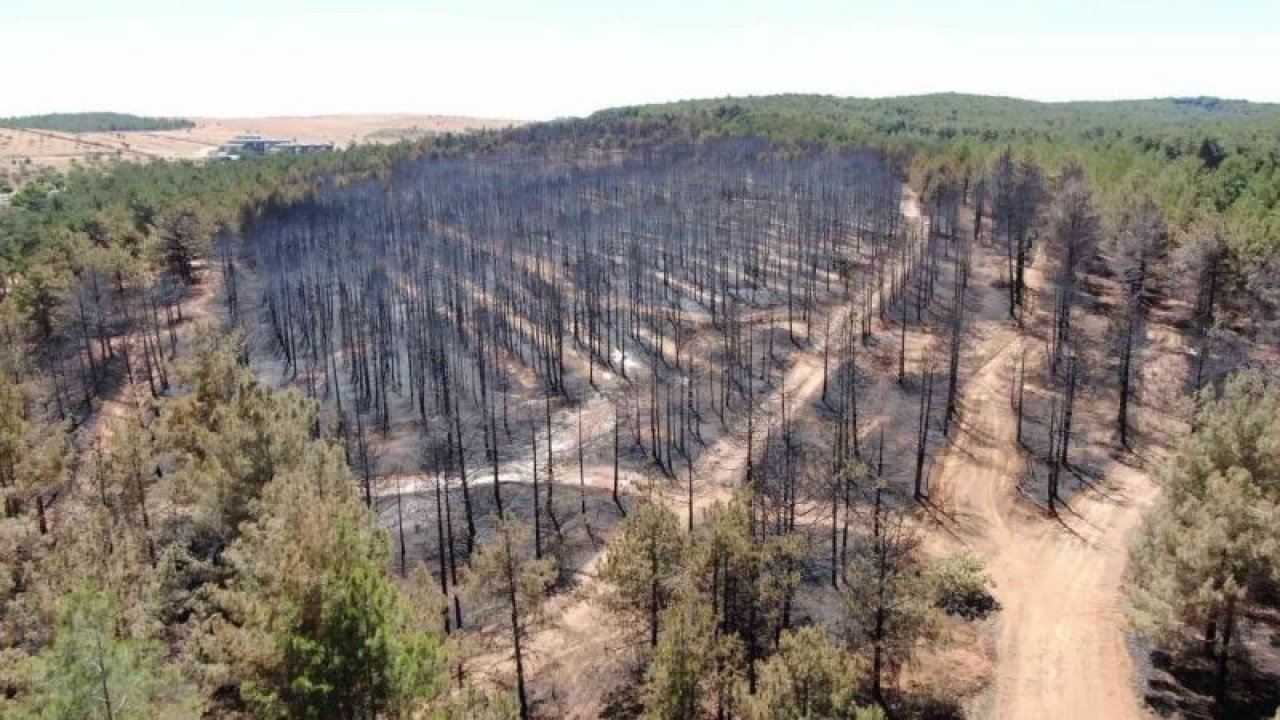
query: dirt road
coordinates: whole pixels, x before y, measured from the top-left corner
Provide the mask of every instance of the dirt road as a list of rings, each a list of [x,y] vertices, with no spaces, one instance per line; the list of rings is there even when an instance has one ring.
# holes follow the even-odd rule
[[[998,617],[993,687],[970,708],[977,716],[1002,719],[1124,720],[1144,717],[1133,681],[1133,665],[1125,645],[1124,598],[1121,585],[1127,554],[1127,538],[1157,494],[1153,483],[1139,472],[1113,463],[1100,489],[1078,495],[1056,519],[1021,497],[1016,486],[1025,462],[1016,442],[1016,419],[1009,401],[1009,387],[1024,341],[1002,318],[1002,292],[985,282],[974,284],[987,290],[978,330],[985,333],[976,354],[981,364],[963,395],[960,432],[940,463],[935,488],[950,519],[944,522],[950,532],[940,541],[949,551],[968,545],[985,557],[996,586],[994,594],[1003,607]],[[996,261],[1001,258],[977,258],[975,262]]]

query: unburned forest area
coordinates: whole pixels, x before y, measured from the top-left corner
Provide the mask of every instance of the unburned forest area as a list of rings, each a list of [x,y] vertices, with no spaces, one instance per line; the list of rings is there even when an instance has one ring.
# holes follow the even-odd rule
[[[1145,718],[1272,718],[1280,705],[1280,380],[1276,374],[1280,251],[1275,232],[1274,162],[1251,113],[1210,121],[1179,106],[1038,104],[949,94],[870,105],[801,95],[623,108],[581,118],[302,156],[67,170],[0,211],[0,499],[0,716],[20,718]],[[1082,113],[1126,142],[1063,130]],[[908,112],[912,129],[886,132],[883,122]]]

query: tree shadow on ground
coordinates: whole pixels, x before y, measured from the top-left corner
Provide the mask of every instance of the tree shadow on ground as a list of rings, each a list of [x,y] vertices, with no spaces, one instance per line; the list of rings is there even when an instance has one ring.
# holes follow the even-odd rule
[[[896,719],[907,718],[926,720],[962,720],[966,717],[962,705],[954,698],[943,697],[929,693],[912,693],[889,698],[888,717]]]
[[[1214,707],[1213,698],[1215,675],[1213,664],[1203,658],[1189,658],[1155,649],[1149,657],[1154,672],[1145,690],[1144,700],[1157,716],[1187,718],[1230,718],[1234,720],[1270,720],[1280,704],[1280,676],[1243,663],[1233,663],[1234,674],[1226,707],[1220,710]]]

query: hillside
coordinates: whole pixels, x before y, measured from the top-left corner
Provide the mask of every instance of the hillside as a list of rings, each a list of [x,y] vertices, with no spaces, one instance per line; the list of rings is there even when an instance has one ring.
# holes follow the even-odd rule
[[[336,152],[208,164],[155,160],[35,174],[0,213],[0,338],[0,669],[0,714],[39,715],[107,686],[160,717],[638,718],[858,718],[1269,717],[1276,708],[1280,487],[1275,481],[1280,329],[1279,106],[1207,99],[1048,104],[959,94],[870,100],[787,95],[619,108],[548,124],[437,118],[440,134],[414,116],[200,120],[190,129],[122,134],[141,158],[151,140],[186,144],[187,160],[215,137],[248,131],[344,141]]]
[[[699,100],[611,109],[594,114],[590,119],[604,123],[632,121],[673,120],[716,132],[734,131],[763,133],[783,139],[870,142],[887,136],[921,141],[971,139],[987,142],[1017,143],[1070,142],[1113,138],[1189,134],[1205,137],[1218,133],[1269,132],[1280,126],[1280,105],[1211,98],[1168,98],[1164,99],[1046,103],[1019,99],[949,93],[945,94],[873,99],[809,95],[789,95]]]

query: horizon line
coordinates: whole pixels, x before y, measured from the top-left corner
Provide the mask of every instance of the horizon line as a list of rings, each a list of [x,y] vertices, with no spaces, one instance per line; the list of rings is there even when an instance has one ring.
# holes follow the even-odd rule
[[[460,112],[401,110],[371,110],[299,112],[292,111],[257,114],[243,113],[225,115],[202,113],[185,114],[140,112],[124,109],[51,110],[0,116],[1,121],[49,115],[78,115],[108,113],[160,119],[217,121],[228,120],[345,117],[410,116],[438,118],[459,118],[527,124],[584,118],[596,113],[617,109],[667,105],[690,102],[706,102],[759,99],[783,97],[810,97],[840,100],[900,100],[947,96],[1016,101],[1040,105],[1067,105],[1202,100],[1263,106],[1280,106],[1280,100],[1260,100],[1241,97],[1226,97],[1210,94],[1186,94],[1107,98],[1077,98],[1062,100],[1048,100],[1012,95],[992,94],[950,90],[942,91],[880,95],[846,95],[817,92],[773,92],[687,97],[651,102],[625,103],[601,107],[580,115],[569,114],[538,118],[524,118]]]

